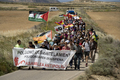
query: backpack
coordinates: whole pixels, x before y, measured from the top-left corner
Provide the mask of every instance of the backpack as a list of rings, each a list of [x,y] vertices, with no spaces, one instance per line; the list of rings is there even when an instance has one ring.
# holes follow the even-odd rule
[[[95,35],[97,41],[99,39],[98,35]]]

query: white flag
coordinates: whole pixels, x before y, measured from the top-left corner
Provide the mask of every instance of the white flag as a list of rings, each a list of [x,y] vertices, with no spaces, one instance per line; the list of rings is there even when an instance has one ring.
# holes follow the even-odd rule
[[[59,25],[59,26],[54,27],[56,32],[63,32],[63,25]]]

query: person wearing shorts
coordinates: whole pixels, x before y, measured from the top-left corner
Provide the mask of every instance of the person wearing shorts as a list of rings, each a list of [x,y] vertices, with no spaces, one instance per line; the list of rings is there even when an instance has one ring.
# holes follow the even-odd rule
[[[85,66],[87,67],[88,65],[88,60],[90,49],[89,42],[87,38],[83,44],[82,44],[84,49],[84,53],[86,62]]]

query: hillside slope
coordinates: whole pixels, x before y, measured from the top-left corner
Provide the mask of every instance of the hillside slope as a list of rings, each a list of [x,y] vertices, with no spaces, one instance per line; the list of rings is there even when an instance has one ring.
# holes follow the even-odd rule
[[[0,1],[5,2],[25,2],[38,3],[56,3],[60,1],[56,0],[0,0]]]

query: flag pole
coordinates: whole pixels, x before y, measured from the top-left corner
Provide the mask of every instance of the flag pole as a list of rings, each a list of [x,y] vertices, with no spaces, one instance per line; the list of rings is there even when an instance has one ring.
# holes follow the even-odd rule
[[[48,25],[49,15],[50,10],[48,13],[48,18],[46,26],[46,31],[47,29]]]

